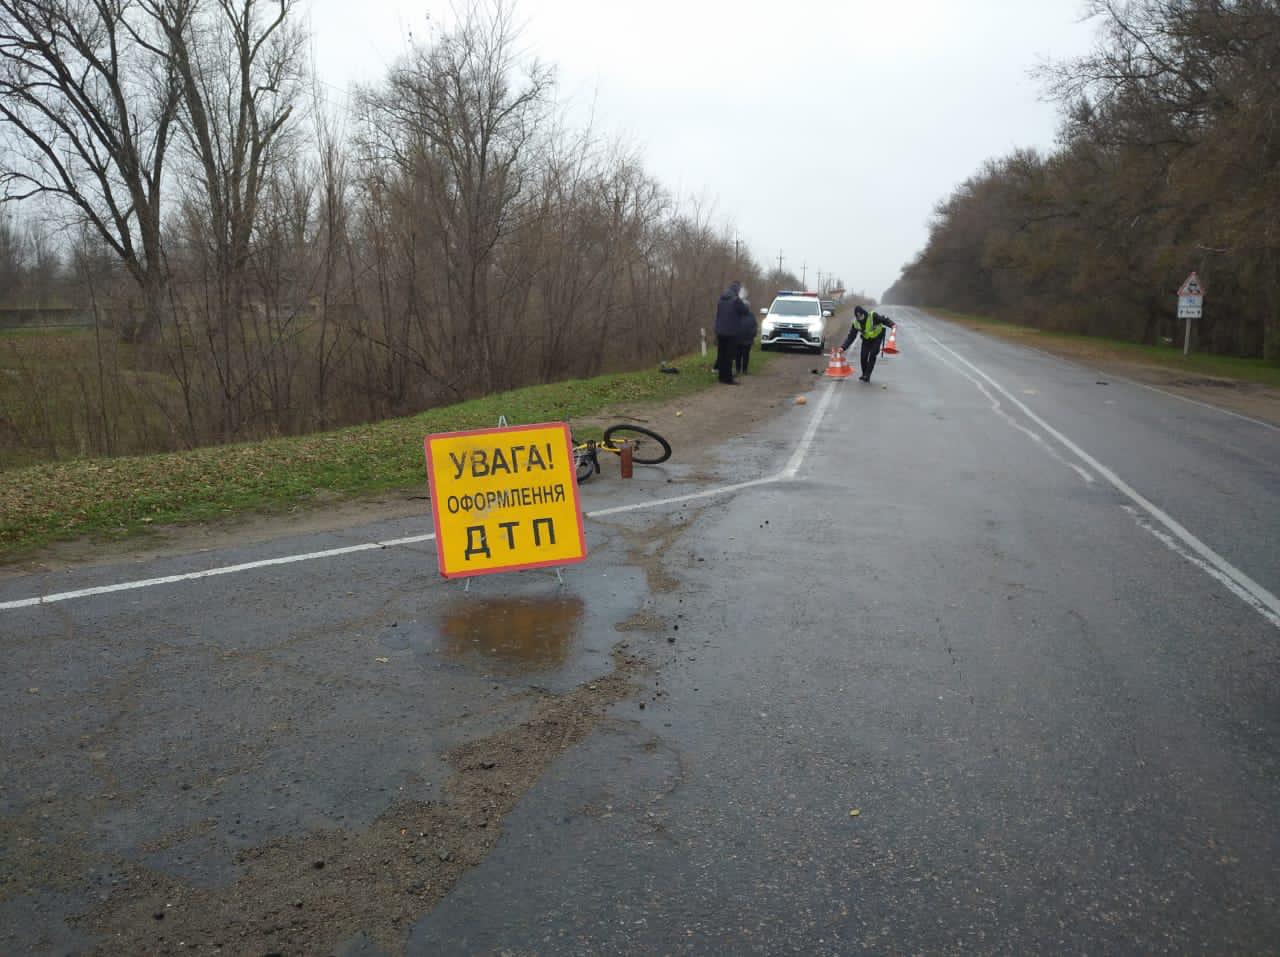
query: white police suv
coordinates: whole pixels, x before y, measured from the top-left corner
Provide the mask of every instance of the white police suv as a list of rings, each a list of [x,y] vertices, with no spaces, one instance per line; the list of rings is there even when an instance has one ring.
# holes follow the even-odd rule
[[[817,292],[779,291],[768,309],[761,309],[762,320],[760,329],[762,350],[780,347],[806,348],[818,353],[825,351],[825,320],[832,315],[831,311],[823,309]]]

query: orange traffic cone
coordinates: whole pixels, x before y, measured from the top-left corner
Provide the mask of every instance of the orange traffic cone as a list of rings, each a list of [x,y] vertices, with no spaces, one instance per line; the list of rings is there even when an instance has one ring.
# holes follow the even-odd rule
[[[829,364],[825,373],[826,377],[838,379],[843,379],[848,377],[852,374],[852,370],[842,350],[834,348],[830,355]]]
[[[896,329],[890,328],[887,342],[884,349],[885,355],[898,355],[900,351],[896,344]]]

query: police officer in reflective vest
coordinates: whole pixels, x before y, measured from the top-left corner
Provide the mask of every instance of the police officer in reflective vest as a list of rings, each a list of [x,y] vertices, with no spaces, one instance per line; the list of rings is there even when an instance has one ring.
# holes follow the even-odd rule
[[[840,349],[845,352],[858,336],[862,336],[860,381],[869,382],[885,337],[885,329],[895,327],[895,322],[888,317],[873,310],[869,311],[860,305],[855,307],[854,319],[847,337]]]

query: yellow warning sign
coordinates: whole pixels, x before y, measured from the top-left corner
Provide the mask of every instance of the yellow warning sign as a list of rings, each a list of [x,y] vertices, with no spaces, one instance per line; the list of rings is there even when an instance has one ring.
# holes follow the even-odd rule
[[[440,572],[447,578],[561,565],[582,561],[587,553],[568,428],[563,422],[430,435],[424,442]]]

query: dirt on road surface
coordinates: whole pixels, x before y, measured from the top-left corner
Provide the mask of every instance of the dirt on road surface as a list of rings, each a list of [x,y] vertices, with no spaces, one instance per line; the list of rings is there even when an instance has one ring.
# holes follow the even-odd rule
[[[106,954],[175,954],[188,949],[232,953],[334,953],[335,941],[350,951],[365,943],[389,953],[401,953],[412,922],[447,894],[467,870],[479,864],[503,835],[502,820],[557,757],[586,737],[605,717],[610,705],[633,694],[645,665],[622,647],[614,653],[614,670],[562,695],[539,695],[532,717],[516,726],[450,750],[445,756],[454,773],[443,785],[443,800],[395,802],[367,828],[317,830],[243,850],[238,857],[239,877],[221,886],[203,887],[130,862],[111,861],[113,892],[77,922],[104,942],[95,952]],[[103,862],[71,855],[53,862],[45,858],[29,863],[28,880],[72,882],[85,870]],[[181,831],[171,836],[175,843],[191,835]],[[18,836],[16,847],[30,846]]]

